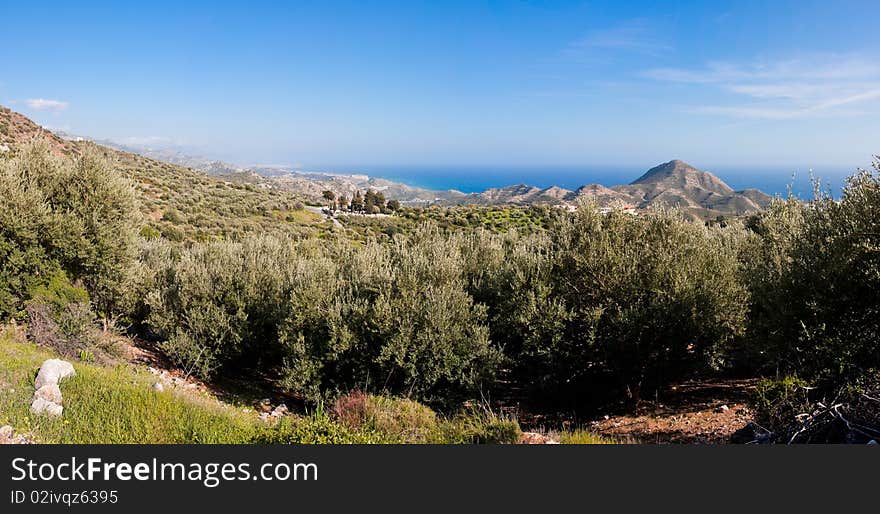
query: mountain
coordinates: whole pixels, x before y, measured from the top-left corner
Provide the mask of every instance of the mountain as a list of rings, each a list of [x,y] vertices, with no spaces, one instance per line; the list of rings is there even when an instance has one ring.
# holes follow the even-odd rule
[[[608,187],[596,184],[585,185],[573,191],[553,186],[545,189],[524,185],[494,188],[458,199],[456,203],[495,204],[548,204],[573,205],[582,200],[593,202],[601,207],[628,206],[640,210],[651,209],[662,205],[680,208],[695,218],[709,218],[721,215],[739,215],[757,211],[769,206],[771,197],[756,189],[735,191],[715,175],[698,169],[680,160],[673,160],[652,168],[630,184]]]

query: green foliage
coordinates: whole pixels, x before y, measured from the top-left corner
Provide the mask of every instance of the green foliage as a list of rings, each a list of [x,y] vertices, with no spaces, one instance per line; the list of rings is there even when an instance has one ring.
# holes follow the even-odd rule
[[[46,283],[33,288],[29,294],[32,300],[39,303],[44,303],[51,307],[56,312],[63,309],[72,303],[83,303],[88,304],[89,300],[88,292],[84,288],[73,285],[62,271],[51,275]]]
[[[793,375],[775,379],[765,379],[758,383],[754,393],[753,402],[758,412],[764,413],[768,413],[782,404],[798,403],[806,400],[806,394],[809,389],[809,384],[804,380]]]
[[[345,425],[331,419],[327,414],[317,413],[312,415],[301,417],[287,417],[259,432],[251,442],[262,444],[371,444],[394,443],[399,441],[387,437],[377,432],[352,430]]]
[[[351,428],[371,431],[387,435],[391,439],[404,443],[442,443],[440,423],[435,412],[429,408],[410,399],[378,396],[355,391],[337,398],[333,411],[340,422]]]
[[[33,288],[26,306],[28,322],[28,334],[31,339],[39,344],[52,348],[64,355],[73,355],[96,343],[98,339],[94,323],[95,315],[90,308],[88,293],[83,288],[72,285],[64,273],[59,272],[52,275],[46,284]]]
[[[106,316],[112,316],[124,310],[135,256],[135,242],[139,217],[135,195],[130,183],[120,177],[107,161],[92,152],[86,152],[71,161],[53,156],[44,143],[36,142],[26,147],[14,158],[0,161],[0,263],[0,314],[14,314],[28,298],[28,292],[45,283],[46,278],[63,271],[74,280],[82,282],[100,313]]]
[[[320,246],[269,237],[247,238],[237,244],[228,242],[197,245],[176,255],[166,252],[147,267],[150,271],[144,281],[154,283],[146,294],[146,322],[166,338],[163,348],[184,368],[203,376],[232,367],[262,365],[281,370],[279,377],[286,388],[315,400],[368,382],[374,376],[390,392],[407,392],[428,400],[446,400],[473,390],[490,378],[500,356],[489,342],[484,310],[467,295],[460,265],[461,256],[438,243],[439,232],[427,227],[408,238],[398,240],[391,246],[372,243],[361,249],[346,245]]]
[[[619,444],[619,442],[608,438],[597,435],[585,429],[580,429],[569,432],[563,432],[559,434],[559,441],[561,444],[580,445],[592,445]]]
[[[753,321],[750,339],[753,345],[767,350],[769,365],[785,373],[795,372],[819,385],[833,387],[852,382],[880,367],[880,218],[880,174],[864,171],[850,178],[839,202],[821,193],[811,204],[803,205],[793,200],[776,205],[756,218],[751,225],[758,238],[757,248],[747,258],[748,282],[752,291]]]
[[[518,422],[514,419],[498,415],[486,407],[480,406],[474,406],[465,409],[441,425],[441,431],[445,442],[451,444],[512,444],[518,442],[521,432]]]
[[[156,245],[151,248],[150,264],[141,280],[147,281],[145,300],[148,324],[167,338],[161,347],[189,372],[208,378],[217,369],[244,362],[254,364],[265,358],[271,359],[279,351],[277,325],[286,315],[286,301],[291,292],[292,283],[301,260],[291,242],[267,237],[253,237],[240,243],[222,242],[196,245],[178,254],[172,254],[169,248]]]
[[[722,365],[727,345],[744,330],[746,294],[737,277],[737,263],[718,230],[684,221],[675,211],[659,211],[636,217],[618,211],[603,215],[587,204],[581,206],[576,216],[561,223],[550,238],[545,264],[521,257],[522,271],[515,274],[524,290],[513,293],[523,307],[504,309],[509,313],[525,313],[525,317],[511,320],[523,335],[512,357],[519,367],[523,382],[569,394],[584,392],[604,376],[628,390],[633,400],[638,403],[642,387],[655,387],[690,374]]]

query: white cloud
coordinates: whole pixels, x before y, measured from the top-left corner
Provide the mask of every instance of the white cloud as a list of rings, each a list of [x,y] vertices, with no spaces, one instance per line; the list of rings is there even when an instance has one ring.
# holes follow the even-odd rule
[[[855,112],[840,110],[842,106],[867,103],[880,98],[880,63],[852,55],[813,55],[793,59],[773,61],[759,60],[749,63],[710,62],[702,69],[661,68],[646,71],[644,76],[661,81],[708,86],[735,97],[736,105],[704,105],[692,110],[696,112],[742,118],[768,119],[772,120],[819,116],[851,116]]]
[[[36,98],[38,99],[29,99],[25,100],[26,105],[31,108],[37,110],[45,110],[56,111],[56,112],[64,110],[69,106],[68,102],[50,99]]]
[[[565,49],[564,54],[570,57],[577,57],[584,53],[594,49],[628,51],[652,55],[656,55],[671,50],[671,46],[664,40],[657,36],[657,32],[651,24],[646,19],[633,19],[605,29],[595,31],[580,39],[573,42]]]

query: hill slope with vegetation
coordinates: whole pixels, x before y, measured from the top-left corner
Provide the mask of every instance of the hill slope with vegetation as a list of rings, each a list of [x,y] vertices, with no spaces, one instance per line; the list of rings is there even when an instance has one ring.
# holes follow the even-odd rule
[[[230,381],[271,389],[315,413],[332,404],[335,414],[316,423],[343,423],[349,411],[370,412],[369,421],[350,424],[373,431],[390,397],[420,403],[437,412],[443,441],[464,440],[447,432],[455,426],[479,440],[511,440],[511,423],[474,415],[473,407],[498,397],[503,405],[537,413],[568,411],[585,420],[609,409],[637,410],[659,399],[668,386],[692,377],[765,376],[753,399],[757,424],[771,432],[764,439],[788,442],[867,440],[880,429],[877,405],[880,302],[879,220],[880,174],[863,170],[852,177],[840,201],[821,196],[809,203],[777,199],[759,213],[723,224],[694,223],[680,210],[657,208],[636,217],[618,209],[605,213],[585,202],[574,212],[535,209],[525,221],[511,211],[471,211],[475,218],[455,218],[467,211],[399,211],[385,217],[400,223],[391,232],[319,229],[330,222],[288,222],[250,202],[287,199],[284,192],[232,187],[215,178],[85,143],[66,152],[52,141],[15,144],[0,160],[0,317],[24,324],[29,342],[9,343],[14,351],[35,343],[76,361],[114,362],[106,334],[118,331],[152,347],[178,371],[212,383]],[[399,405],[404,426],[430,416],[413,404]],[[18,382],[33,373],[34,359],[16,365]],[[711,191],[720,185],[702,180],[687,186]],[[184,231],[183,238],[161,230],[165,223]],[[269,435],[269,441],[301,440],[293,436]],[[283,422],[302,439],[297,423],[294,419]],[[183,220],[165,214],[178,205]]]

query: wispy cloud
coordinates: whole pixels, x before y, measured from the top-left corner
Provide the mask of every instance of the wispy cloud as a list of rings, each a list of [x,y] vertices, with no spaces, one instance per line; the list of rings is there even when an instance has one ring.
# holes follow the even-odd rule
[[[647,20],[640,18],[626,21],[608,28],[594,31],[582,38],[574,41],[563,51],[565,55],[571,57],[577,57],[592,50],[607,50],[626,51],[651,55],[656,55],[671,50],[671,45],[659,35],[653,24]]]
[[[770,119],[774,120],[818,116],[853,115],[853,110],[845,111],[839,108],[880,99],[880,63],[850,55],[818,55],[785,60],[771,61],[760,60],[750,63],[711,62],[701,69],[662,68],[646,71],[644,75],[655,80],[709,86],[733,96],[735,105],[703,105],[691,110],[696,112],[742,118]]]
[[[25,100],[26,105],[31,108],[37,110],[45,110],[58,112],[67,109],[69,105],[68,102],[51,99],[35,98],[37,99],[29,99]]]

